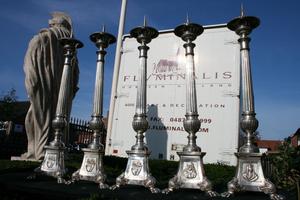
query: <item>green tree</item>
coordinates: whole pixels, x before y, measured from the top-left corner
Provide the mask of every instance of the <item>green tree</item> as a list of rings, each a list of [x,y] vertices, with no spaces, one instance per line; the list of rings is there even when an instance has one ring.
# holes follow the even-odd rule
[[[0,97],[0,120],[3,121],[12,121],[15,115],[15,102],[17,101],[16,90],[13,88],[10,89],[10,90],[5,93],[5,94]]]
[[[292,190],[296,189],[298,194],[298,200],[300,200],[300,190],[299,186],[300,174],[300,147],[293,147],[287,139],[279,148],[279,154],[273,158],[274,169],[273,178],[278,188],[280,188],[288,190]]]

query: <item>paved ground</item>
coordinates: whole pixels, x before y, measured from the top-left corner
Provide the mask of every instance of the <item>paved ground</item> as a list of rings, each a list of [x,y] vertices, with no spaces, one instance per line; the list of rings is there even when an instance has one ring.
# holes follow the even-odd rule
[[[215,200],[220,199],[224,200],[226,198],[218,197],[210,198],[203,193],[197,190],[178,190],[167,195],[163,194],[153,194],[148,190],[139,186],[126,186],[114,191],[108,190],[99,190],[96,184],[94,183],[82,181],[69,185],[57,184],[55,179],[45,176],[39,176],[34,180],[27,180],[26,177],[31,174],[27,172],[21,172],[17,173],[8,173],[0,175],[0,199],[20,199],[24,200],[31,199],[70,199],[74,200],[77,199],[88,199],[90,196],[93,199],[118,200],[126,199],[127,200],[169,200],[173,199],[188,200],[204,200],[208,199]],[[267,195],[260,193],[240,193],[234,197],[228,199],[230,200],[265,200],[269,199]],[[295,198],[288,197],[287,200],[295,200]]]

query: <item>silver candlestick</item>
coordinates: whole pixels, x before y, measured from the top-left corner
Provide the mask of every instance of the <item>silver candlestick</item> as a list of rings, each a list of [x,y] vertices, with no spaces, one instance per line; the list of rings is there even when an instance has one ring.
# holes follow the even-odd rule
[[[69,100],[71,89],[70,91],[71,80],[72,64],[72,60],[76,53],[76,49],[83,47],[83,44],[78,40],[71,38],[64,38],[59,40],[64,48],[65,54],[65,58],[63,71],[61,81],[56,111],[56,116],[52,123],[52,127],[54,130],[54,139],[49,145],[45,146],[46,151],[44,159],[40,167],[34,171],[41,172],[47,175],[55,177],[58,179],[58,183],[64,183],[65,181],[62,177],[66,171],[64,164],[64,156],[65,146],[61,138],[65,129],[67,125],[66,117],[67,113],[67,107]]]
[[[127,184],[136,185],[141,185],[149,188],[152,193],[156,193],[160,191],[155,186],[156,180],[150,173],[148,162],[150,152],[144,142],[144,133],[148,128],[148,123],[146,113],[146,88],[147,66],[147,52],[149,48],[146,44],[150,43],[152,39],[158,37],[158,31],[155,29],[146,25],[146,21],[144,18],[144,26],[138,27],[130,31],[131,37],[137,38],[137,42],[141,44],[138,48],[139,52],[140,67],[138,71],[137,95],[136,104],[136,109],[132,124],[133,129],[137,132],[136,137],[136,144],[132,146],[131,150],[126,152],[128,155],[128,159],[127,166],[125,172],[120,175],[116,180],[116,184],[111,189],[115,189],[123,185]]]
[[[182,152],[177,152],[180,158],[180,162],[178,171],[176,176],[172,178],[169,182],[169,187],[162,192],[167,193],[175,189],[184,188],[188,188],[199,189],[205,192],[210,196],[215,196],[218,194],[212,190],[211,182],[207,179],[204,172],[203,163],[203,157],[206,153],[201,152],[201,148],[196,144],[196,133],[200,128],[200,121],[198,118],[196,90],[195,80],[194,51],[195,44],[193,42],[204,30],[202,26],[194,23],[190,23],[187,17],[187,21],[186,23],[175,28],[174,32],[176,36],[181,37],[184,42],[185,40],[184,49],[185,47],[186,65],[186,118],[183,123],[185,131],[188,132],[188,144],[184,147]]]
[[[251,16],[244,16],[243,8],[241,8],[241,16],[230,21],[227,25],[229,29],[236,32],[241,37],[237,40],[240,44],[241,70],[241,84],[242,112],[240,122],[240,126],[246,137],[246,141],[244,145],[239,148],[239,152],[235,154],[238,159],[237,169],[235,177],[228,183],[228,192],[223,193],[221,196],[228,197],[239,191],[248,191],[263,192],[269,195],[271,200],[280,200],[284,198],[277,194],[274,184],[264,177],[261,161],[262,154],[260,153],[258,148],[253,143],[252,139],[254,133],[258,127],[258,121],[255,116],[254,101],[251,70],[249,51],[249,45],[250,39],[248,36],[252,30],[259,26],[260,21],[258,18]]]
[[[99,184],[99,188],[104,189],[109,187],[105,184],[106,176],[104,172],[103,164],[104,146],[101,142],[101,135],[103,132],[104,125],[102,120],[103,104],[103,86],[104,64],[104,58],[106,54],[105,48],[106,48],[111,44],[115,43],[116,40],[114,36],[110,34],[105,32],[105,28],[104,25],[102,31],[94,33],[90,36],[91,41],[95,43],[96,47],[98,48],[97,55],[97,65],[95,85],[94,97],[92,118],[89,124],[90,127],[93,131],[93,139],[87,148],[83,148],[84,156],[81,167],[80,169],[73,173],[72,177],[72,181],[83,180],[91,181],[95,182]]]

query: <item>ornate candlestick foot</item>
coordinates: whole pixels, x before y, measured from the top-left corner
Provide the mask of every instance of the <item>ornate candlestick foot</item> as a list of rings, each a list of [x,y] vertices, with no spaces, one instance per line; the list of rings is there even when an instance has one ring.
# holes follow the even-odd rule
[[[38,168],[34,171],[39,172],[41,172],[47,175],[52,176],[56,178],[58,183],[65,183],[66,181],[62,178],[66,171],[64,163],[64,155],[65,147],[64,143],[60,140],[63,131],[62,131],[64,127],[65,127],[67,123],[65,120],[64,116],[60,115],[57,115],[55,119],[53,120],[52,124],[55,131],[56,138],[51,142],[50,141],[50,145],[45,146],[45,150],[46,150],[45,156],[40,168]]]
[[[66,180],[63,179],[63,177],[67,170],[65,169],[64,162],[64,154],[65,148],[63,147],[59,147],[45,146],[46,152],[44,160],[40,168],[35,169],[35,172],[38,173],[43,173],[50,176],[57,178],[57,183],[66,183]]]
[[[239,192],[241,189],[239,183],[238,185],[238,181],[236,177],[235,176],[232,180],[227,183],[228,191],[221,194],[222,197],[226,197],[227,198],[233,196],[235,192]]]
[[[140,185],[145,187],[149,189],[152,193],[157,193],[161,191],[157,188],[155,188],[156,180],[151,174],[149,171],[148,162],[148,160],[150,153],[148,152],[147,152],[125,151],[128,155],[128,159],[127,166],[125,172],[120,175],[116,180],[116,184],[110,188],[113,190],[119,188],[120,186],[129,184],[136,185]]]
[[[163,193],[167,194],[175,189],[184,188],[199,189],[204,192],[209,196],[211,197],[218,196],[218,193],[212,191],[212,185],[211,183],[204,174],[203,161],[203,156],[207,153],[201,152],[177,152],[178,156],[179,154],[180,160],[179,169],[176,176],[169,180],[169,185],[167,189],[163,190]]]
[[[242,191],[247,191],[262,192],[269,195],[270,199],[275,200],[283,200],[284,198],[283,196],[276,194],[276,189],[273,183],[264,177],[261,161],[262,153],[236,153],[238,160],[237,172],[235,177],[227,184],[228,190],[227,192],[222,193],[222,197],[229,197],[234,195],[234,193]]]
[[[104,173],[102,163],[104,152],[103,150],[95,149],[83,148],[85,149],[81,149],[84,151],[84,157],[82,163],[81,168],[72,174],[72,182],[83,180],[94,182],[98,184],[100,189],[106,189],[110,187],[106,184],[105,185],[106,176]]]

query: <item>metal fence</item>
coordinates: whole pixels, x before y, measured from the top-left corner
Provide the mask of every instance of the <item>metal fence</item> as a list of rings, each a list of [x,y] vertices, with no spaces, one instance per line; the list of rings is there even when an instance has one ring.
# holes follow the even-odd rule
[[[71,117],[70,119],[69,126],[69,136],[70,134],[69,140],[69,144],[89,144],[92,140],[92,135],[93,135],[92,131],[89,127],[88,125],[88,121],[75,118]]]
[[[264,175],[268,178],[272,180],[273,179],[275,167],[273,161],[272,163],[272,159],[279,153],[277,152],[268,152],[265,154],[263,154],[261,161],[262,161],[262,165],[264,173]]]

